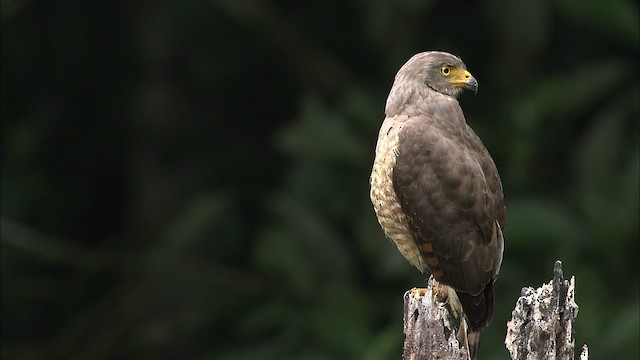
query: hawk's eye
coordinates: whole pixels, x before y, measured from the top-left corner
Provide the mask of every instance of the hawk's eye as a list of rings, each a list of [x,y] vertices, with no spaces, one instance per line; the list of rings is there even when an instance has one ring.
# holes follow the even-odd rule
[[[451,68],[449,66],[445,65],[441,67],[440,72],[443,76],[449,76],[451,73]]]

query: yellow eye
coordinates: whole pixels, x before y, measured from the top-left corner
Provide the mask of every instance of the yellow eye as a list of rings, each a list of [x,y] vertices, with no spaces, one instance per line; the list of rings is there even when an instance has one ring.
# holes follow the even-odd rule
[[[449,76],[451,73],[451,68],[449,66],[445,65],[441,67],[440,72],[443,76]]]

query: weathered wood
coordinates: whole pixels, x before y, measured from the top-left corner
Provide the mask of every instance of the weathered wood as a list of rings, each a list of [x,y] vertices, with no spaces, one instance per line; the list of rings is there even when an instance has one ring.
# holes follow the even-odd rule
[[[581,360],[588,360],[588,348],[586,344],[584,344],[582,348],[580,359]]]
[[[554,268],[554,278],[549,282],[536,289],[529,287],[523,288],[512,314],[512,318],[507,324],[507,333],[505,344],[513,360],[574,360],[575,330],[574,325],[578,310],[575,300],[575,279],[565,280],[562,271],[562,262],[556,261]],[[404,294],[404,332],[405,333],[403,360],[426,360],[439,359],[468,360],[468,353],[460,343],[457,337],[459,322],[450,313],[440,296],[435,296],[431,281],[428,288],[413,288]],[[588,347],[583,345],[579,360],[588,360]]]
[[[404,296],[404,332],[405,333],[403,360],[425,360],[440,359],[463,360],[468,360],[467,351],[461,347],[456,336],[457,332],[457,324],[453,323],[446,305],[434,298],[433,288],[429,286],[428,288],[414,288],[406,292]]]
[[[562,271],[562,265],[561,261],[556,261],[554,268],[554,277],[552,281],[536,289],[529,287],[523,288],[520,296],[512,313],[512,318],[507,324],[507,334],[505,340],[505,344],[513,360],[574,360],[575,334],[574,322],[578,312],[578,307],[574,299],[575,279],[565,280]],[[581,360],[588,360],[588,351],[585,344],[581,356]]]

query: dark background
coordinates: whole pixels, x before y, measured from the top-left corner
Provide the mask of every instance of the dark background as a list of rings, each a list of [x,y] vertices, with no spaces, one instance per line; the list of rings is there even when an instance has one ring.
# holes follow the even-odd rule
[[[639,358],[639,225],[639,20],[637,3],[630,0],[527,0],[474,2],[402,0],[301,1],[235,0],[203,1],[66,1],[8,0],[1,3],[2,206],[1,239],[1,359],[399,359],[402,351],[402,295],[408,288],[425,285],[425,278],[412,268],[383,236],[368,198],[368,179],[386,98],[396,71],[413,53],[432,49],[445,50],[461,56],[480,83],[478,95],[464,94],[460,100],[468,121],[490,149],[501,173],[507,199],[506,251],[496,290],[497,308],[492,324],[482,333],[481,359],[508,359],[504,346],[505,324],[523,286],[538,286],[551,279],[554,260],[562,259],[566,276],[576,276],[576,300],[580,307],[576,325],[576,347],[588,342],[593,360]]]

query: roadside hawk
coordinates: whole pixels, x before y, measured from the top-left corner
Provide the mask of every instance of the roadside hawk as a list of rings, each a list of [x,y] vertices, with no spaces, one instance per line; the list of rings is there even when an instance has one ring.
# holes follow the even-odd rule
[[[494,284],[502,262],[504,244],[505,208],[502,184],[495,164],[481,140],[467,124],[456,97],[465,89],[477,92],[478,84],[459,57],[448,53],[433,51],[420,53],[408,60],[398,72],[386,103],[385,118],[379,133],[370,183],[370,196],[379,222],[387,237],[393,241],[402,255],[421,272],[427,272],[446,289],[452,309],[463,312],[465,321],[461,321],[460,332],[467,335],[470,358],[477,359],[479,333],[491,320],[494,308]]]

